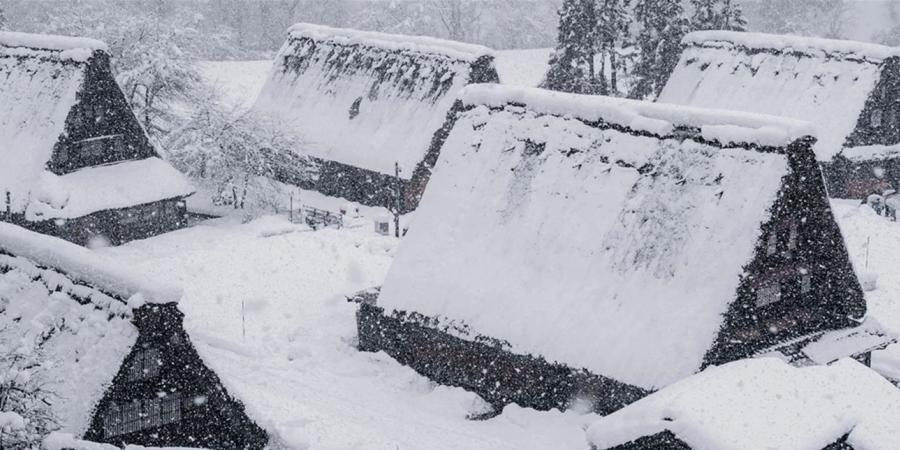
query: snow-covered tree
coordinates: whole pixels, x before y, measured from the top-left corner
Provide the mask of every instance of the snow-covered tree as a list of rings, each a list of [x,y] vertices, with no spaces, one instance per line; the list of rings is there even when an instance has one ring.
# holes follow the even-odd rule
[[[0,0],[0,30],[6,29],[5,28],[6,20],[4,2]]]
[[[169,159],[176,167],[189,176],[199,185],[206,186],[213,196],[213,204],[229,205],[237,209],[257,210],[278,208],[283,199],[279,197],[279,188],[272,178],[284,178],[283,173],[303,175],[305,170],[312,176],[313,166],[309,161],[292,153],[301,143],[293,136],[280,132],[281,128],[269,121],[246,112],[236,111],[227,111],[217,107],[215,101],[208,99],[201,103],[207,105],[197,110],[183,126],[169,134],[164,143],[169,152]]]
[[[594,63],[599,46],[598,24],[595,0],[564,0],[559,12],[558,43],[550,59],[550,66],[541,87],[557,91],[587,94],[599,94],[605,90],[602,80],[596,77]]]
[[[40,358],[41,352],[40,343],[26,347],[17,346],[10,342],[0,341],[0,448],[11,450],[39,449],[41,440],[50,432],[58,427],[55,419],[49,407],[54,399],[52,393],[46,387],[46,372]]]
[[[761,0],[753,5],[758,11],[753,22],[754,28],[764,32],[779,34],[790,34],[836,38],[844,37],[844,26],[847,18],[848,8],[845,0]]]
[[[679,0],[637,0],[634,10],[634,17],[638,30],[634,44],[638,51],[637,59],[631,75],[634,79],[634,85],[628,96],[639,99],[654,98],[660,92],[678,61],[681,51],[681,40],[689,28],[689,22],[685,15],[684,8]]]
[[[900,0],[891,0],[884,5],[890,24],[888,29],[880,33],[876,37],[876,41],[884,45],[895,46],[900,46]]]
[[[615,95],[619,93],[618,76],[620,69],[619,52],[628,32],[628,27],[631,19],[629,9],[630,0],[597,0],[596,8],[597,22],[597,32],[599,41],[601,62],[600,76],[604,81],[608,80],[608,93]]]
[[[745,31],[747,23],[744,17],[741,7],[732,0],[689,0],[692,8],[691,23],[692,30],[720,30]]]
[[[431,0],[430,5],[450,39],[461,41],[472,41],[480,24],[481,17],[485,10],[485,2],[482,0]]]

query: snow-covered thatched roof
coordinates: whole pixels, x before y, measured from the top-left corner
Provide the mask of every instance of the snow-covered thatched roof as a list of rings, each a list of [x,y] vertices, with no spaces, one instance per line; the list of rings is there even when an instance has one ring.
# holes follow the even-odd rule
[[[659,97],[660,102],[701,107],[719,108],[791,117],[811,122],[817,127],[819,140],[815,147],[818,159],[824,161],[838,153],[856,127],[867,100],[882,76],[883,63],[886,59],[900,56],[900,49],[865,43],[802,37],[719,31],[689,33],[683,41],[685,47],[678,64]]]
[[[81,93],[85,88],[88,71],[92,64],[99,64],[99,70],[109,70],[104,43],[90,39],[7,32],[0,32],[0,146],[0,209],[6,209],[6,193],[10,194],[12,212],[21,213],[52,191],[52,199],[84,197],[88,194],[76,191],[83,186],[69,185],[66,180],[80,177],[73,175],[58,177],[49,171],[47,167],[53,156],[54,146],[68,131],[66,125],[73,108],[87,100]],[[164,170],[167,176],[158,180],[150,178],[150,173],[136,174],[132,171],[114,172],[131,166],[119,164],[103,170],[103,180],[131,184],[129,191],[141,190],[140,198],[153,201],[189,194],[192,190],[185,180],[170,167]],[[105,209],[134,205],[125,203],[128,196],[120,196],[122,189],[109,189],[102,197],[92,196],[92,206],[80,208],[79,213],[86,214]],[[167,163],[155,158],[153,163],[145,163],[158,169]],[[74,217],[73,207],[72,212],[49,217]],[[59,204],[54,204],[55,209],[65,209]],[[99,199],[110,200],[107,204],[101,203]],[[67,191],[59,190],[66,187],[73,188]]]
[[[400,163],[402,177],[409,178],[428,150],[433,135],[443,124],[458,92],[467,84],[477,81],[496,81],[497,75],[493,67],[491,51],[483,47],[431,38],[356,31],[299,23],[290,29],[288,41],[275,59],[274,67],[255,105],[256,110],[271,117],[293,132],[303,141],[300,153],[391,175],[396,162]]]
[[[582,96],[490,85],[469,86],[461,96],[465,108],[448,135],[412,227],[399,249],[377,303],[388,311],[412,311],[441,319],[442,325],[465,324],[471,332],[465,338],[483,335],[511,342],[513,352],[537,355],[642,387],[660,387],[697,371],[715,339],[730,303],[735,299],[744,265],[750,262],[785,175],[791,173],[785,146],[811,133],[809,124],[784,118],[656,104],[595,96]]]
[[[88,285],[92,288],[103,292],[108,296],[116,296],[121,304],[136,296],[139,303],[163,303],[178,302],[181,297],[181,288],[149,277],[145,274],[130,270],[118,262],[88,249],[58,238],[30,231],[12,224],[0,222],[0,252],[19,258],[23,258],[38,266],[61,273],[74,282]]]
[[[726,450],[775,449],[822,449],[848,435],[847,443],[857,449],[879,449],[896,448],[900,438],[900,429],[895,425],[900,419],[900,391],[881,376],[852,359],[844,359],[829,366],[793,367],[776,358],[743,360],[712,368],[670,386],[595,422],[588,430],[588,438],[597,449],[606,449],[667,431],[693,448]]]

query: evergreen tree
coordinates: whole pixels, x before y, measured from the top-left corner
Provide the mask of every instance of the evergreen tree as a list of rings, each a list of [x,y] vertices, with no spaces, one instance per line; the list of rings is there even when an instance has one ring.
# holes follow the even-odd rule
[[[690,20],[692,30],[720,30],[745,31],[746,21],[743,16],[743,13],[739,5],[734,4],[732,0],[690,0],[693,12]]]
[[[597,33],[599,41],[601,60],[600,78],[604,81],[608,80],[609,92],[614,95],[618,93],[618,85],[617,78],[619,70],[618,50],[628,33],[628,27],[631,19],[628,9],[631,0],[598,0],[596,5],[597,11]],[[607,60],[609,64],[608,69],[609,74],[607,78]]]
[[[4,9],[4,4],[2,0],[0,0],[0,30],[1,30],[5,29],[6,19]]]
[[[565,92],[588,94],[597,94],[606,91],[602,81],[595,77],[594,58],[598,52],[597,17],[594,0],[565,0],[559,12],[558,39],[557,46],[550,59],[550,67],[542,84],[544,88]]]
[[[681,51],[681,40],[688,30],[689,24],[680,0],[638,0],[635,6],[634,15],[638,28],[635,45],[638,51],[637,61],[632,73],[635,83],[628,96],[639,99],[652,98],[658,95],[678,61]]]

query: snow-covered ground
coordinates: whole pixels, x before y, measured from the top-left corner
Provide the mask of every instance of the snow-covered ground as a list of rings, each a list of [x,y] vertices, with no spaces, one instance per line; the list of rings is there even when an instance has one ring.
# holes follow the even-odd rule
[[[272,67],[272,60],[251,60],[247,61],[207,61],[199,63],[199,69],[203,80],[221,94],[224,105],[231,108],[246,109],[253,105]],[[528,87],[535,87],[540,83],[546,71],[551,48],[540,48],[539,49],[505,50],[495,52],[495,64],[501,78],[501,83]]]
[[[894,222],[876,214],[870,207],[859,204],[858,200],[831,200],[834,214],[844,235],[848,251],[860,278],[877,278],[876,289],[866,292],[866,296],[869,316],[875,318],[888,329],[900,332],[900,267],[897,263],[900,252],[900,222]],[[884,351],[876,352],[873,358],[873,367],[892,378],[900,380],[900,344],[895,344]]]
[[[497,449],[587,449],[583,427],[598,417],[593,414],[541,412],[510,406],[498,417],[485,421],[468,421],[465,416],[482,411],[486,407],[477,396],[459,389],[438,386],[384,355],[358,352],[355,348],[355,305],[346,302],[344,295],[382,282],[399,241],[375,234],[370,226],[313,231],[276,216],[268,216],[243,225],[233,218],[218,219],[190,228],[115,248],[101,249],[156,278],[182,283],[185,293],[180,306],[186,315],[186,326],[203,358],[218,373],[230,391],[247,404],[249,414],[268,430],[276,432],[291,449],[437,449],[456,450]]]

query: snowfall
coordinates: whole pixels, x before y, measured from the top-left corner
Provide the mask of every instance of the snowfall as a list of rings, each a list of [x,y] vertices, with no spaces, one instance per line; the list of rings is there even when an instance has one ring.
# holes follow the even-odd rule
[[[288,448],[318,450],[332,449],[401,450],[407,449],[458,450],[503,449],[588,449],[587,428],[601,417],[579,410],[541,412],[512,405],[490,420],[469,420],[489,408],[479,397],[462,389],[438,386],[382,353],[364,353],[356,350],[355,306],[345,296],[382,283],[401,240],[374,232],[373,219],[385,213],[373,208],[360,208],[361,214],[347,220],[344,227],[313,230],[302,224],[293,224],[285,213],[267,215],[248,222],[240,213],[205,221],[192,227],[116,247],[94,249],[152,278],[180,285],[184,293],[179,306],[185,314],[185,326],[202,358],[217,372],[231,394],[246,404],[249,415]],[[876,281],[875,289],[867,292],[870,315],[888,327],[900,331],[900,269],[895,263],[900,250],[900,223],[891,222],[855,201],[833,200],[833,210],[844,233],[852,260],[861,276]],[[210,62],[203,65],[205,79],[224,93],[222,101],[238,108],[249,107],[268,72],[270,62]],[[546,58],[546,48],[498,55],[498,69],[510,84],[536,86],[544,69],[526,61]],[[900,379],[900,344],[874,355],[874,368]],[[298,202],[334,211],[344,205],[338,200],[301,192]]]

